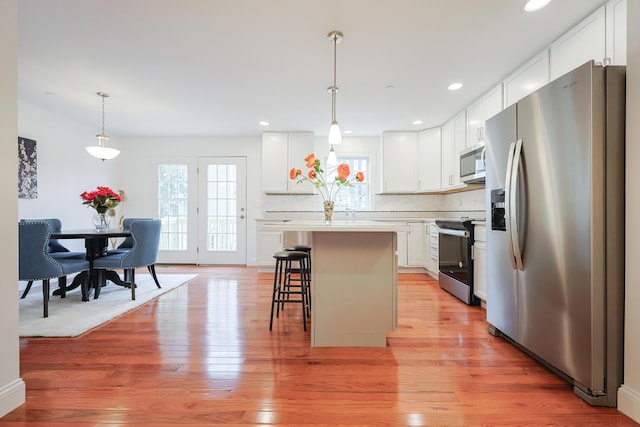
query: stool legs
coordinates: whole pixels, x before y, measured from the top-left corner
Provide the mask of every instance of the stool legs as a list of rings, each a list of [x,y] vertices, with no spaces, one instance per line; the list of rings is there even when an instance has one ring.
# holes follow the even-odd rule
[[[285,303],[296,303],[301,304],[302,308],[303,327],[306,332],[307,317],[310,316],[310,304],[308,287],[310,279],[308,271],[308,254],[303,253],[280,252],[273,255],[276,260],[274,276],[269,330],[272,330],[274,313],[279,318],[280,308],[284,309]],[[299,285],[292,285],[292,273],[299,274],[299,278],[293,278],[293,280],[299,282]],[[298,262],[299,269],[292,268],[292,262]],[[299,295],[299,299],[291,299],[292,295]]]

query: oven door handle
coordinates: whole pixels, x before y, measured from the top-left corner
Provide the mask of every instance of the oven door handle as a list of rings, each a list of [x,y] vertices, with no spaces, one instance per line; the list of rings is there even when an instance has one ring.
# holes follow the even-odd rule
[[[449,235],[463,237],[467,238],[471,236],[470,235],[469,231],[465,230],[450,229],[444,228],[439,228],[439,233]]]

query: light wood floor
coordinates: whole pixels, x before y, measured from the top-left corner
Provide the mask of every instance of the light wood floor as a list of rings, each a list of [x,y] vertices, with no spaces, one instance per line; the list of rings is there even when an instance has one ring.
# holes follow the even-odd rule
[[[256,273],[254,268],[158,266],[158,273],[194,272],[200,275],[190,283],[88,333],[73,339],[21,339],[21,375],[27,386],[27,403],[1,419],[0,425],[102,425],[170,426],[179,425],[260,425],[473,426],[627,426],[638,425],[615,409],[590,407],[573,394],[569,385],[508,343],[488,334],[482,308],[467,306],[440,289],[427,275],[401,275],[399,287],[399,329],[389,336],[387,348],[310,348],[310,332],[303,332],[299,307],[290,307],[275,321],[272,333],[268,329],[272,275]]]

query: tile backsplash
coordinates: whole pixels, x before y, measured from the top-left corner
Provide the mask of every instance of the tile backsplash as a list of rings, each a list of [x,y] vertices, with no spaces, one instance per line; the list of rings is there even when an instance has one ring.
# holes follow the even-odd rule
[[[476,218],[485,218],[485,189],[478,189],[469,191],[438,195],[375,195],[373,202],[374,208],[370,211],[357,211],[357,216],[361,218],[392,217],[407,218],[416,217],[461,216],[468,216]],[[262,209],[264,218],[282,217],[301,218],[321,212],[321,200],[318,196],[310,195],[263,195],[263,204]],[[340,216],[340,211],[335,213]]]

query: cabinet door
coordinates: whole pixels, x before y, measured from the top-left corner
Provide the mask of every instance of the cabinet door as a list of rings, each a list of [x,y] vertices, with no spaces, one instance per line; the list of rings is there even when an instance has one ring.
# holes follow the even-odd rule
[[[495,115],[503,110],[503,88],[501,83],[487,93],[484,97],[484,122]],[[484,139],[484,129],[483,131],[483,141]]]
[[[292,167],[306,171],[304,158],[314,151],[314,138],[311,132],[288,133],[280,132],[264,132],[262,138],[262,189],[264,193],[280,194],[284,193],[303,194],[314,194],[312,185],[297,184],[296,180],[291,180],[288,173]]]
[[[274,253],[282,250],[282,232],[256,232],[256,263],[258,267],[269,268],[273,269],[275,266],[275,260],[273,257]]]
[[[553,80],[581,65],[590,60],[594,60],[597,62],[602,62],[606,56],[605,41],[605,6],[603,6],[596,11],[552,44],[550,50],[550,80]]]
[[[438,246],[439,242],[438,227],[436,223],[432,221],[429,225],[429,256],[428,269],[433,275],[437,276],[439,268],[439,248]]]
[[[464,110],[444,125],[442,129],[442,189],[447,190],[462,187],[465,185],[460,182],[459,163],[459,154],[466,146],[466,112]]]
[[[549,54],[547,49],[534,57],[523,66],[506,78],[504,82],[504,108],[508,107],[516,102],[520,99],[536,90],[549,82]]]
[[[606,5],[606,55],[612,65],[626,65],[627,43],[627,0],[611,0]]]
[[[484,112],[484,98],[479,99],[467,108],[467,139],[466,146],[469,147],[483,142]]]
[[[441,127],[424,130],[418,133],[418,187],[420,191],[439,191],[441,188]]]
[[[407,262],[408,266],[413,266],[424,267],[424,256],[426,244],[426,232],[424,223],[420,222],[408,222],[407,224],[410,228],[407,238]]]
[[[442,189],[447,189],[453,185],[454,167],[454,153],[455,149],[454,142],[454,124],[453,120],[451,120],[442,126],[442,138],[441,179]]]
[[[298,184],[296,180],[289,179],[289,172],[291,168],[301,169],[305,174],[307,170],[304,159],[310,154],[314,152],[314,138],[313,133],[307,132],[288,133],[288,166],[286,169],[288,181],[287,191],[290,193],[301,194],[313,194],[314,187],[308,182]]]
[[[486,242],[475,241],[474,245],[474,249],[473,253],[474,257],[474,295],[486,302],[487,298],[486,273]]]
[[[466,148],[466,111],[463,111],[454,118],[454,173],[453,187],[457,187],[466,185],[460,181],[460,164],[459,160],[460,152]]]
[[[264,193],[287,193],[289,176],[288,149],[288,133],[264,132],[262,138],[262,188]]]
[[[417,171],[418,163],[417,159],[418,155],[417,148],[417,132],[385,132],[383,135],[383,192],[390,193],[401,193],[414,192],[418,190],[418,180]]]
[[[407,267],[407,232],[397,232],[397,265],[400,267]]]

